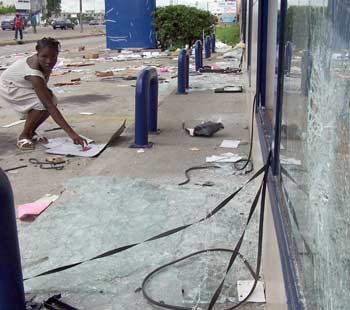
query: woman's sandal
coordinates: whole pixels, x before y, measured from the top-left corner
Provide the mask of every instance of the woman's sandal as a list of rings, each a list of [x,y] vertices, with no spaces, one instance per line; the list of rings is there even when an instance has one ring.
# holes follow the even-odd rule
[[[41,134],[34,133],[33,137],[31,139],[32,142],[37,143],[46,144],[48,143],[48,139],[46,137],[39,135]]]
[[[20,138],[17,142],[17,147],[21,150],[34,150],[35,148],[35,146],[32,140],[25,138],[21,139]]]

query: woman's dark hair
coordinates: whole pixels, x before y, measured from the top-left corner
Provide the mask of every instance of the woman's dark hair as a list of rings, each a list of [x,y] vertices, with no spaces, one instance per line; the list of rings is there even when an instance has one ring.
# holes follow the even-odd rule
[[[57,54],[60,50],[61,46],[59,41],[53,38],[49,37],[47,38],[45,37],[37,41],[36,50],[38,52],[44,48],[47,47],[55,49],[57,52]]]

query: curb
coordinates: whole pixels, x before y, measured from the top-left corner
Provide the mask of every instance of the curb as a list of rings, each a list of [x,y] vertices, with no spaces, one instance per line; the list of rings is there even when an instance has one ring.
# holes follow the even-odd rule
[[[101,36],[105,36],[104,32],[103,34],[89,34],[85,35],[75,36],[69,37],[71,36],[65,37],[55,37],[56,40],[63,40],[78,39],[88,37]],[[22,44],[17,43],[17,41],[12,40],[10,41],[0,42],[0,46],[16,45],[20,45]],[[32,39],[23,41],[22,45],[29,43],[33,43],[37,42],[40,38],[36,39]]]

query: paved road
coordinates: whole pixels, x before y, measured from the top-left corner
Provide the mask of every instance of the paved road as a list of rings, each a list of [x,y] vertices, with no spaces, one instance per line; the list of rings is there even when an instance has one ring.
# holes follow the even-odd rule
[[[71,29],[67,30],[56,29],[55,31],[52,27],[37,27],[37,33],[35,34],[33,33],[33,29],[30,27],[25,30],[24,35],[24,43],[32,42],[46,36],[46,37],[50,36],[59,39],[77,37],[84,37],[94,35],[101,35],[105,34],[105,25],[94,26],[84,25],[82,33],[79,26],[72,30]],[[15,45],[16,43],[14,40],[14,31],[7,30],[5,31],[0,30],[0,46]]]
[[[66,38],[60,39],[61,46],[62,50],[70,49],[81,45],[92,46],[98,46],[103,48],[107,47],[106,46],[105,36],[91,36],[82,38],[80,37]],[[21,45],[12,45],[0,46],[0,56],[6,56],[11,55],[15,53],[35,52],[36,41],[34,41]],[[52,31],[52,34],[56,33]]]

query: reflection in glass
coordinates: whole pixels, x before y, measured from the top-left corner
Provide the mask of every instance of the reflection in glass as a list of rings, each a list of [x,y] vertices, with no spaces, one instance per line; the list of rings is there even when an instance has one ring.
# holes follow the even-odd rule
[[[350,95],[350,2],[337,0],[321,1],[288,1],[286,32],[282,129],[281,172],[282,185],[287,203],[292,236],[295,246],[295,260],[300,280],[300,288],[307,309],[349,309],[350,301],[350,183],[349,160],[350,138]]]

